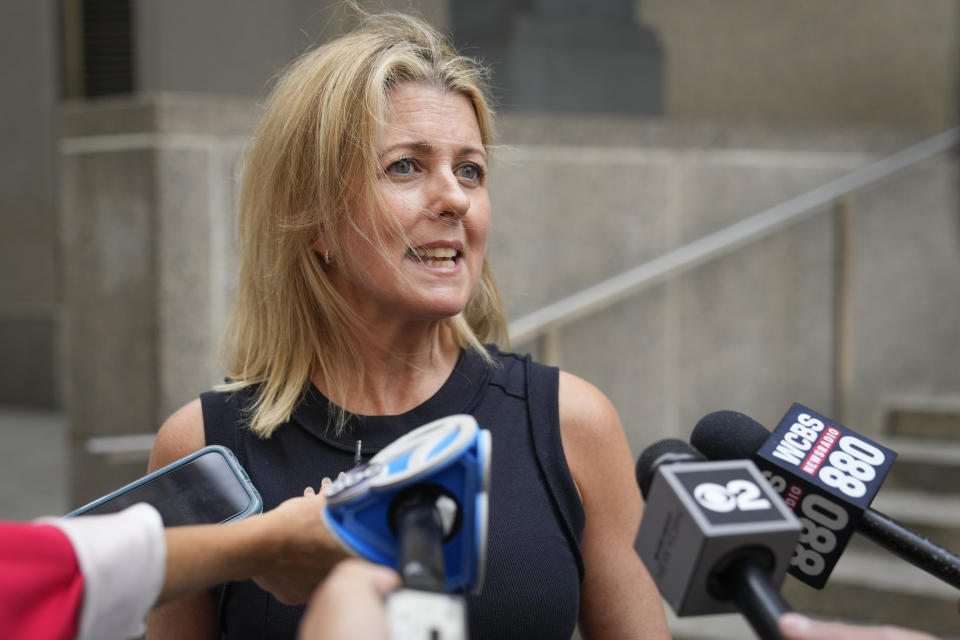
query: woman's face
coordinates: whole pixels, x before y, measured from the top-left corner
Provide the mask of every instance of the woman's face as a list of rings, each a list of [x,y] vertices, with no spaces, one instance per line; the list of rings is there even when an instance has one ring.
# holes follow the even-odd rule
[[[382,205],[373,217],[386,243],[384,255],[370,240],[374,233],[365,211],[356,217],[358,230],[347,224],[331,274],[335,286],[357,312],[373,323],[444,318],[460,313],[479,283],[490,221],[490,208],[486,180],[486,157],[475,112],[468,98],[418,83],[406,83],[394,89],[390,95],[384,126],[377,144]]]

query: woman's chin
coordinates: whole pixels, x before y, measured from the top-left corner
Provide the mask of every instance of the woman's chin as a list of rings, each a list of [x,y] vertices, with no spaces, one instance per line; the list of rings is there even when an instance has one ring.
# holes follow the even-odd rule
[[[454,298],[449,298],[431,299],[424,302],[421,308],[423,316],[430,319],[444,319],[452,317],[463,311],[469,299],[460,297]]]
[[[436,288],[426,291],[422,291],[415,304],[422,312],[424,316],[435,319],[452,317],[463,311],[470,299],[470,294],[466,287],[451,287],[449,288]]]
[[[439,305],[427,310],[425,316],[431,319],[440,320],[451,318],[463,311],[465,305]]]

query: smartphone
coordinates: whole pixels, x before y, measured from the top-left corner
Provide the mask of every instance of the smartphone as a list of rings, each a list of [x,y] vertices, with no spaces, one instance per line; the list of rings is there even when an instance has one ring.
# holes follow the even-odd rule
[[[149,503],[159,511],[165,527],[185,525],[222,523],[246,517],[262,511],[262,498],[231,451],[221,446],[211,445],[199,450],[70,513],[65,517],[113,513],[140,502]]]

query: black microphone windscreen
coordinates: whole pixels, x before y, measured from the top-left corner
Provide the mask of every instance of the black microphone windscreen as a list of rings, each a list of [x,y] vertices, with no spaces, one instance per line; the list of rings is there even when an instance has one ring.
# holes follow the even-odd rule
[[[689,444],[682,440],[674,438],[667,438],[656,442],[646,448],[638,458],[635,470],[637,482],[641,490],[642,496],[646,499],[653,477],[660,464],[667,462],[690,461],[700,461],[704,458]]]
[[[762,425],[749,416],[735,411],[724,410],[710,413],[703,417],[694,428],[689,442],[711,460],[725,460],[750,459],[766,441],[771,433]]]

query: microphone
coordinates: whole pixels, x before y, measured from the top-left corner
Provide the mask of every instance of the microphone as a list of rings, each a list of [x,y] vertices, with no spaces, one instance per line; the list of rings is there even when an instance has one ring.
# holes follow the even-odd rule
[[[387,595],[386,608],[392,637],[430,640],[465,640],[467,636],[466,605],[460,591],[480,592],[485,566],[491,441],[489,431],[480,429],[472,415],[453,415],[428,423],[399,438],[375,455],[370,461],[343,474],[327,490],[324,516],[329,529],[348,549],[372,561],[394,567],[401,573],[403,587]]]
[[[448,416],[417,428],[388,445],[365,464],[346,472],[330,485],[326,493],[325,521],[331,531],[347,547],[363,558],[398,569],[406,585],[425,590],[453,592],[467,591],[480,592],[485,564],[491,441],[489,431],[480,429],[472,415]]]
[[[654,443],[640,455],[636,468],[637,480],[646,503],[634,547],[647,567],[661,594],[678,616],[703,615],[741,611],[761,639],[782,640],[777,624],[780,615],[791,610],[777,590],[784,578],[789,558],[800,533],[800,523],[765,480],[754,463],[748,460],[708,462],[688,444],[678,439],[666,439]]]
[[[798,515],[804,528],[790,563],[789,573],[818,590],[823,587],[855,530],[901,558],[956,588],[960,588],[960,557],[903,526],[869,506],[896,457],[896,453],[795,402],[772,433],[747,415],[732,411],[717,411],[702,418],[693,431],[690,442],[709,458],[717,460],[752,458],[763,471],[773,488]]]

